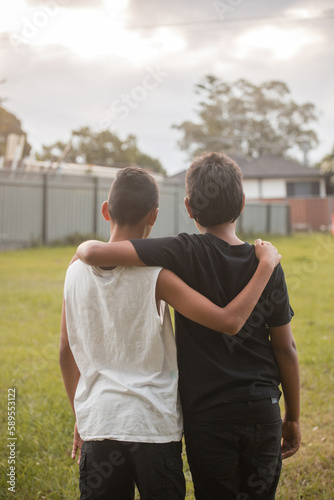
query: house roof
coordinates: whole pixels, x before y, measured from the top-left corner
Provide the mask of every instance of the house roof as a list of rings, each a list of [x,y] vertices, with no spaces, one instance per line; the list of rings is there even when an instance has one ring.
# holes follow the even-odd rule
[[[286,159],[276,156],[265,155],[252,160],[247,160],[242,157],[234,155],[229,155],[240,167],[242,171],[244,179],[278,178],[319,178],[323,177],[323,173],[316,169],[302,165],[295,161]],[[186,170],[184,170],[167,178],[167,181],[183,183],[185,182]]]
[[[262,156],[245,163],[241,167],[244,179],[273,178],[318,178],[324,175],[316,169],[302,165],[295,161],[282,158],[275,156]]]

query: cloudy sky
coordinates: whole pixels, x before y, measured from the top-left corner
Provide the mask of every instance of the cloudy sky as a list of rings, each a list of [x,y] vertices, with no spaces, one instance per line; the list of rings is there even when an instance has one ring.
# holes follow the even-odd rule
[[[5,107],[19,117],[35,151],[56,140],[69,140],[71,130],[86,125],[96,129],[109,127],[122,137],[134,133],[143,152],[159,158],[170,175],[188,166],[186,154],[179,150],[177,144],[180,134],[170,126],[196,117],[196,98],[193,86],[209,73],[228,81],[245,78],[257,84],[271,80],[281,80],[287,83],[296,103],[314,102],[320,117],[316,127],[320,141],[319,147],[311,153],[310,160],[315,163],[331,150],[334,143],[334,17],[333,0],[270,0],[168,0],[0,0],[0,80],[6,79],[6,83],[0,86],[0,97],[6,97]]]

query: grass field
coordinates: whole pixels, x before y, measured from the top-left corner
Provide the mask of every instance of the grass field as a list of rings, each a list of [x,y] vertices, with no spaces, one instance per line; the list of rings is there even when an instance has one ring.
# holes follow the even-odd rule
[[[58,364],[58,343],[63,280],[67,265],[74,252],[73,247],[60,248],[42,248],[0,253],[0,300],[1,432],[0,458],[1,468],[0,498],[63,500],[74,500],[78,498],[77,477],[77,466],[70,458],[73,419],[63,386]],[[333,386],[334,378],[333,356],[334,338],[334,238],[326,235],[298,236],[291,238],[278,238],[273,240],[283,255],[283,264],[290,292],[290,299],[295,312],[293,328],[298,347],[302,385],[302,446],[298,454],[284,463],[277,499],[282,500],[329,500],[334,498],[334,470]],[[16,389],[16,411],[15,448],[11,451],[7,423],[8,391],[11,387]],[[15,451],[16,496],[7,490],[10,468],[8,461]],[[186,462],[187,498],[194,499]]]

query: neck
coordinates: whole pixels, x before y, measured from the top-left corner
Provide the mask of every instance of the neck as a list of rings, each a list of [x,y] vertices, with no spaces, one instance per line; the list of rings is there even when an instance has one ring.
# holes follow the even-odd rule
[[[113,242],[122,241],[132,239],[142,239],[147,237],[146,233],[147,229],[146,224],[145,226],[141,225],[131,226],[120,226],[116,224],[111,226],[111,230],[109,242]]]
[[[117,242],[132,239],[142,239],[148,237],[147,230],[147,225],[127,226],[119,226],[111,222],[111,229],[109,242]],[[110,270],[115,269],[115,266],[108,267],[100,266],[103,270]]]
[[[210,233],[219,238],[225,241],[231,245],[237,245],[245,243],[237,237],[235,233],[236,222],[232,223],[226,223],[213,226],[206,227],[198,226],[198,228],[202,234]]]

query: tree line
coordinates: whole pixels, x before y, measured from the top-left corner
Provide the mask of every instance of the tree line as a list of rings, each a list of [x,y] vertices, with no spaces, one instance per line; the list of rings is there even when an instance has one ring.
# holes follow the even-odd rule
[[[214,75],[206,75],[194,88],[197,101],[194,121],[189,120],[171,126],[180,132],[181,137],[178,143],[180,149],[187,152],[190,159],[206,151],[214,151],[251,158],[263,155],[274,155],[285,157],[295,153],[298,148],[305,153],[316,147],[319,142],[317,135],[312,127],[317,120],[317,114],[314,104],[308,102],[301,104],[295,102],[286,83],[273,80],[257,85],[245,79],[239,79],[233,82],[227,82]],[[58,161],[62,159],[68,162],[94,164],[105,166],[125,166],[129,164],[136,164],[162,173],[166,173],[159,159],[153,157],[139,150],[136,136],[130,133],[124,140],[108,129],[95,131],[87,125],[71,132],[70,138],[67,142],[59,140],[49,145],[43,145],[40,151],[36,153],[36,158],[40,160]],[[3,99],[0,98],[0,156],[5,154],[6,139],[9,133],[24,134],[20,120],[3,107]],[[316,166],[327,172],[334,172],[334,146],[333,150]],[[26,140],[24,156],[30,153],[31,147]]]

